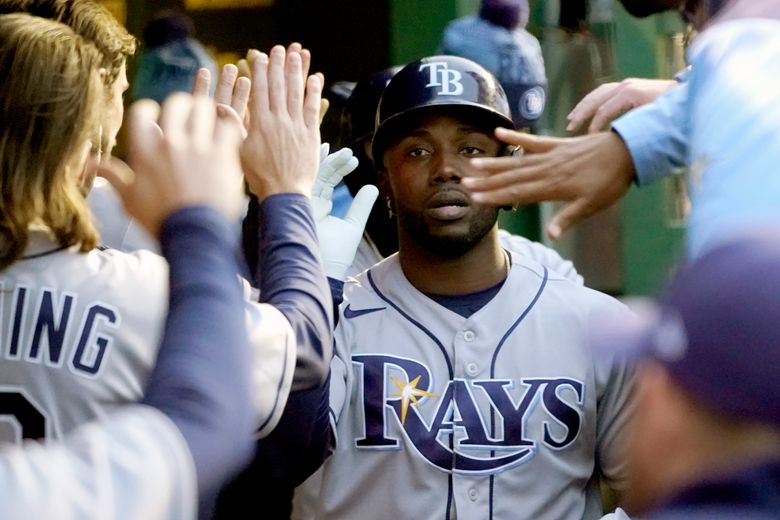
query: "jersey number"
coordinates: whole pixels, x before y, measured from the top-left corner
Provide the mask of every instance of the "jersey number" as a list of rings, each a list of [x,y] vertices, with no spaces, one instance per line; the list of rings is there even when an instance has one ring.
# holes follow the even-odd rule
[[[0,417],[5,416],[9,416],[14,417],[21,427],[21,435],[23,439],[43,439],[46,434],[46,417],[25,395],[20,392],[8,391],[0,391]]]

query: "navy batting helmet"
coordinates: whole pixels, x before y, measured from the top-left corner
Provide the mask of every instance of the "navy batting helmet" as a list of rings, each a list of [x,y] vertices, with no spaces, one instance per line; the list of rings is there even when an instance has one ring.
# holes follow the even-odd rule
[[[422,111],[436,107],[449,107],[466,117],[476,119],[490,127],[514,127],[506,94],[496,78],[482,66],[468,59],[452,56],[433,56],[411,63],[396,73],[384,91],[376,115],[376,126],[372,146],[374,160],[377,165],[382,165],[382,154],[402,123]]]

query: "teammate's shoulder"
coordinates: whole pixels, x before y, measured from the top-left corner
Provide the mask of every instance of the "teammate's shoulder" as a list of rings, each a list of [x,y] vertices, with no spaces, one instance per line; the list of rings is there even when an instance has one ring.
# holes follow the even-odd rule
[[[544,283],[544,296],[546,300],[555,299],[568,302],[573,306],[579,306],[583,308],[602,305],[624,307],[616,298],[604,293],[585,286],[540,263],[535,259],[511,250],[512,265],[513,271],[518,272],[520,276],[528,277]]]
[[[513,271],[518,271],[526,275],[546,280],[547,282],[569,280],[556,271],[550,268],[538,258],[538,255],[532,254],[530,250],[526,250],[522,243],[518,243],[513,247],[506,249],[511,258],[512,268]]]
[[[87,263],[90,271],[107,273],[116,281],[127,280],[142,286],[148,284],[156,285],[160,283],[167,283],[168,273],[168,263],[163,257],[147,250],[140,250],[132,252],[125,252],[110,248],[99,248],[88,253]]]

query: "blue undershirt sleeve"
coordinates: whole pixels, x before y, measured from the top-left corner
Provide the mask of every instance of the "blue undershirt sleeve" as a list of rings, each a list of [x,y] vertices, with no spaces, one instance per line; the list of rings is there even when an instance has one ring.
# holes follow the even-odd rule
[[[203,499],[212,495],[228,476],[240,469],[251,458],[253,445],[251,434],[255,419],[249,400],[249,374],[250,354],[244,321],[244,297],[237,275],[238,267],[234,253],[238,238],[227,220],[215,210],[207,207],[189,207],[175,212],[163,222],[160,239],[162,250],[170,265],[170,306],[160,350],[143,402],[161,410],[177,425],[188,445],[196,467],[199,496]]]
[[[305,196],[294,194],[277,194],[264,199],[259,206],[258,257],[256,275],[256,280],[262,302],[271,304],[284,314],[294,330],[297,344],[297,361],[292,387],[293,391],[318,387],[324,384],[327,377],[333,350],[333,323],[331,294],[320,257],[315,225],[309,201]]]
[[[216,518],[231,518],[245,514],[245,510],[260,511],[272,518],[289,518],[293,489],[314,472],[331,452],[334,445],[329,418],[329,370],[333,349],[332,322],[333,300],[320,258],[314,221],[308,199],[302,195],[279,194],[267,198],[260,203],[252,200],[244,228],[243,240],[246,259],[255,274],[254,284],[260,289],[261,301],[273,305],[285,315],[296,334],[297,348],[297,363],[292,390],[279,423],[268,436],[258,441],[256,454],[249,467],[221,493]]]

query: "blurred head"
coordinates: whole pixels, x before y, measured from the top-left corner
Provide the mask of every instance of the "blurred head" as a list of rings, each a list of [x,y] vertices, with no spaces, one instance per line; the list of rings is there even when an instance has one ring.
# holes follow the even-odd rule
[[[377,109],[382,93],[392,77],[402,67],[394,66],[377,72],[355,84],[343,107],[340,124],[341,144],[352,149],[359,162],[357,168],[343,179],[353,197],[365,185],[373,185],[381,187],[371,156],[371,141],[373,134]],[[382,202],[373,205],[366,227],[366,232],[382,256],[388,256],[398,251],[397,225],[395,219],[390,216],[386,205]]]
[[[510,30],[517,28],[523,28],[527,25],[529,17],[529,9],[528,0],[482,0],[479,16],[492,24],[500,26]]]
[[[99,73],[102,57],[99,51],[63,24],[23,14],[0,15],[0,75],[4,78],[0,96],[0,189],[2,193],[0,231],[2,246],[0,253],[0,267],[5,267],[21,256],[27,244],[29,227],[36,224],[45,225],[63,246],[79,244],[83,252],[95,247],[97,238],[86,203],[79,190],[84,174],[85,162],[99,135],[103,89]]]
[[[408,238],[427,251],[442,257],[458,257],[468,251],[496,226],[498,208],[473,204],[459,183],[464,176],[476,174],[470,164],[470,158],[504,154],[506,147],[493,136],[496,126],[513,127],[506,96],[497,80],[486,69],[467,59],[450,56],[434,56],[407,65],[394,76],[383,93],[377,113],[377,125],[372,144],[373,155],[385,193],[398,216],[400,244]]]
[[[629,460],[632,483],[628,499],[632,512],[641,512],[697,481],[714,475],[736,471],[759,461],[780,456],[780,385],[777,380],[780,362],[780,330],[777,326],[780,302],[780,230],[775,230],[741,238],[715,248],[690,265],[681,270],[659,305],[641,312],[636,322],[608,324],[595,348],[616,350],[638,360],[636,403],[633,433],[630,437]]]
[[[136,40],[111,14],[106,8],[93,0],[0,0],[0,13],[24,12],[40,17],[59,21],[67,25],[80,36],[94,45],[101,52],[101,75],[104,85],[104,95],[105,109],[102,124],[102,142],[99,147],[107,155],[116,143],[116,137],[122,122],[124,112],[123,95],[129,85],[126,74],[126,66],[127,58],[133,55],[136,49]],[[91,179],[85,179],[85,184],[91,185]]]

